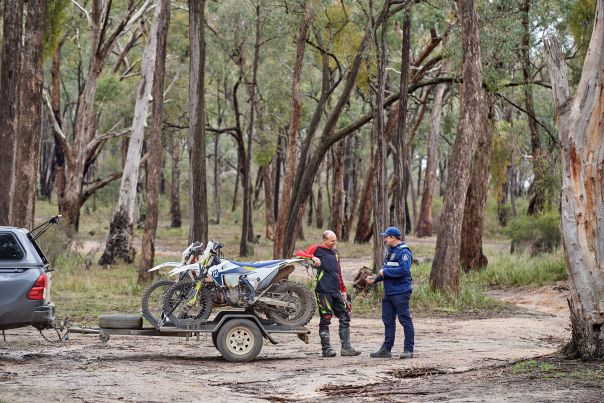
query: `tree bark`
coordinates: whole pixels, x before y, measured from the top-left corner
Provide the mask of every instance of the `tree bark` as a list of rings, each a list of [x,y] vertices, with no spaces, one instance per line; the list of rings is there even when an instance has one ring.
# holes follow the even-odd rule
[[[371,222],[373,207],[373,191],[374,177],[373,173],[379,168],[375,159],[370,158],[367,163],[367,169],[360,199],[360,203],[358,211],[358,217],[356,226],[354,243],[367,243],[371,238],[373,232]],[[388,144],[391,140],[393,131],[398,121],[399,109],[399,102],[396,102],[392,107],[388,118],[384,134],[384,141]]]
[[[127,263],[133,263],[135,252],[133,244],[133,234],[134,214],[140,163],[144,137],[144,128],[146,123],[148,108],[154,81],[158,43],[158,31],[161,19],[167,5],[163,0],[158,0],[154,14],[149,37],[149,42],[145,49],[141,65],[141,78],[138,87],[127,157],[120,185],[119,197],[104,251],[98,263],[104,266],[114,264],[118,258]]]
[[[279,258],[285,256],[284,249],[288,247],[284,244],[285,238],[279,235],[284,233],[290,211],[289,208],[293,190],[294,177],[296,172],[297,158],[297,144],[298,132],[300,127],[301,111],[301,96],[300,83],[309,24],[312,17],[312,1],[307,1],[305,5],[304,14],[296,39],[296,55],[292,78],[292,115],[289,130],[287,151],[285,161],[284,176],[280,204],[279,213],[277,217],[276,232],[276,236],[273,245],[273,258]],[[295,231],[295,235],[299,231]],[[291,241],[295,242],[295,238]]]
[[[484,224],[485,210],[489,184],[489,166],[493,134],[494,102],[492,96],[487,95],[483,113],[483,122],[472,167],[471,179],[467,190],[462,227],[460,261],[465,272],[486,267],[489,259],[483,254],[482,237]]]
[[[275,219],[273,205],[274,207],[274,188],[273,171],[274,161],[271,161],[265,168],[263,171],[263,182],[265,201],[265,222],[266,226],[265,235],[268,240],[274,240],[274,231]]]
[[[384,133],[384,107],[385,87],[387,79],[386,72],[386,65],[387,61],[386,50],[386,32],[388,28],[388,12],[380,14],[381,28],[381,33],[379,39],[375,41],[379,44],[377,55],[378,74],[377,113],[377,118],[373,127],[374,131],[372,137],[372,156],[375,161],[377,169],[374,171],[373,200],[373,271],[377,272],[381,266],[384,249],[383,240],[380,234],[385,228],[387,220],[387,209],[388,197],[387,193],[388,185],[386,165],[386,144]],[[403,107],[406,107],[399,102],[399,115],[404,114]],[[390,1],[385,0],[384,5],[385,9],[388,10]],[[375,34],[377,38],[377,30],[374,28]]]
[[[316,228],[322,229],[324,225],[323,206],[323,190],[325,186],[326,182],[325,164],[321,164],[318,175],[317,186],[316,216]]]
[[[180,228],[182,224],[180,202],[180,143],[178,140],[176,133],[173,133],[171,143],[171,169],[172,173],[171,178],[171,195],[170,200],[171,228]]]
[[[250,98],[250,110],[247,134],[247,146],[244,164],[244,170],[242,190],[243,192],[243,210],[242,229],[240,243],[240,256],[248,256],[251,252],[247,243],[255,241],[253,230],[252,198],[251,169],[252,146],[256,122],[257,84],[257,73],[260,60],[261,34],[260,27],[261,23],[260,18],[260,2],[257,0],[255,7],[255,33],[254,54],[252,66],[252,80],[248,87]]]
[[[189,161],[190,171],[189,239],[190,243],[197,241],[206,243],[208,239],[207,183],[206,174],[206,144],[205,121],[205,59],[206,55],[205,36],[205,0],[189,0],[189,32],[191,52],[190,56],[189,81]]]
[[[141,250],[141,257],[138,278],[139,283],[148,282],[151,276],[148,270],[154,264],[155,241],[158,218],[158,203],[160,187],[160,176],[163,145],[162,136],[164,89],[166,57],[166,46],[170,16],[170,0],[160,0],[157,8],[161,7],[157,31],[156,57],[154,70],[152,111],[153,119],[151,133],[149,140],[148,179],[148,193],[145,219]]]
[[[333,186],[333,190],[329,228],[335,233],[338,239],[342,239],[342,234],[344,222],[344,181],[345,145],[345,141],[343,140],[334,146],[334,159],[333,163],[334,171],[333,178],[334,182]]]
[[[215,219],[215,224],[220,224],[221,220],[221,170],[220,165],[221,161],[220,152],[220,134],[216,133],[214,140],[214,197]]]
[[[43,58],[46,1],[39,0],[28,2],[24,34],[24,42],[20,75],[19,114],[15,141],[14,178],[11,188],[12,197],[11,220],[11,225],[19,227],[32,228],[34,219],[37,177],[40,152],[40,144],[42,124]]]
[[[539,130],[535,115],[533,93],[531,84],[524,85],[525,104],[531,137],[531,144],[534,180],[533,181],[533,193],[527,210],[527,214],[532,215],[543,211],[545,202],[546,182],[546,160],[542,150]],[[523,32],[521,48],[522,69],[524,81],[528,82],[532,81],[530,56],[529,52],[531,47],[530,40],[530,22],[529,17],[531,0],[524,0],[524,5],[522,9],[522,18]]]
[[[4,178],[0,183],[0,225],[11,225],[11,216],[12,198],[11,187],[13,183],[15,151],[15,141],[17,134],[20,79],[22,29],[23,21],[23,0],[17,0],[4,3],[3,20],[2,65],[0,69],[0,95],[3,101],[0,105],[0,146],[0,170]]]
[[[61,110],[60,93],[61,83],[61,52],[62,42],[59,42],[52,57],[51,78],[51,99],[52,113],[56,122],[62,131],[63,125]],[[57,196],[57,200],[61,200],[64,198],[65,180],[65,157],[61,145],[56,136],[54,136],[54,140],[55,144],[54,151],[55,152],[54,159],[56,165],[55,182],[55,191]],[[60,209],[58,213],[63,214]],[[60,208],[62,204],[58,203]]]
[[[359,200],[358,181],[360,175],[357,171],[360,159],[357,156],[356,150],[358,146],[358,142],[356,138],[351,136],[345,139],[346,149],[344,171],[345,174],[344,179],[344,222],[342,232],[340,239],[344,242],[348,242],[349,240],[353,222]]]
[[[604,148],[602,133],[604,101],[602,92],[604,61],[604,0],[597,0],[595,19],[592,35],[578,87],[574,96],[570,97],[564,57],[559,43],[552,37],[546,38],[545,47],[556,106],[557,124],[561,147],[562,173],[561,227],[571,293],[569,303],[571,316],[572,336],[570,343],[563,350],[567,355],[590,359],[604,359],[604,218],[601,213],[604,209],[603,194],[604,177],[602,171]]]
[[[406,173],[404,167],[404,162],[408,157],[405,146],[405,130],[407,114],[408,94],[408,82],[410,59],[410,41],[411,10],[409,4],[405,8],[402,29],[402,51],[400,80],[399,113],[397,132],[393,139],[394,153],[393,152],[395,189],[393,196],[394,212],[394,219],[392,224],[400,229],[403,234],[405,234],[406,221],[405,216],[405,203],[407,192],[405,185],[405,179]],[[411,179],[407,177],[407,182]]]
[[[476,146],[476,135],[479,131],[482,118],[481,112],[483,101],[481,53],[477,21],[475,0],[458,0],[461,24],[463,59],[463,76],[461,108],[457,135],[448,168],[449,175],[434,258],[430,278],[431,286],[435,289],[457,293],[459,289],[459,271],[461,240],[461,229],[466,195],[470,177],[470,171],[468,167],[471,163]]]
[[[432,235],[432,204],[436,180],[436,173],[438,157],[438,140],[440,133],[440,125],[442,113],[442,104],[444,93],[446,89],[446,84],[439,84],[436,88],[430,118],[427,158],[427,163],[422,197],[419,216],[416,231],[416,236],[420,238],[423,237],[428,237]]]

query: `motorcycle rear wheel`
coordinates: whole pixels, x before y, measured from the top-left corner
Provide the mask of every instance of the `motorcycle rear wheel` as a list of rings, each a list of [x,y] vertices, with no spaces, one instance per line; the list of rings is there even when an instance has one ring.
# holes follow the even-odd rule
[[[264,308],[268,318],[278,324],[289,327],[295,328],[304,326],[309,323],[314,315],[316,308],[316,303],[315,298],[311,291],[304,285],[296,282],[286,281],[282,281],[274,286],[267,294],[269,297],[294,304],[296,308],[291,308],[268,306]]]

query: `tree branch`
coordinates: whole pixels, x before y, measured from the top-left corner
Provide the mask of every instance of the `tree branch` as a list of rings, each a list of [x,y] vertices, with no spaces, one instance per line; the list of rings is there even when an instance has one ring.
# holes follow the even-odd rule
[[[88,22],[90,28],[92,29],[93,25],[93,22],[91,17],[87,10],[82,6],[74,0],[71,0],[72,4],[73,4],[84,13]]]
[[[82,201],[84,202],[91,196],[99,190],[114,181],[122,177],[122,172],[120,171],[112,174],[102,179],[97,179],[91,182],[85,183],[87,187],[83,190],[82,195]]]
[[[56,141],[59,145],[63,153],[67,158],[71,158],[71,150],[69,144],[65,135],[54,114],[52,107],[51,101],[45,89],[43,89],[43,95],[45,102],[45,104],[48,110],[48,115],[50,119],[53,129],[53,134]]]
[[[548,128],[537,119],[534,115],[530,114],[527,110],[523,108],[519,105],[515,103],[511,100],[502,94],[500,93],[495,93],[495,95],[499,97],[520,111],[534,119],[536,123],[544,129],[554,144],[559,144],[559,142],[557,138],[552,134]]]

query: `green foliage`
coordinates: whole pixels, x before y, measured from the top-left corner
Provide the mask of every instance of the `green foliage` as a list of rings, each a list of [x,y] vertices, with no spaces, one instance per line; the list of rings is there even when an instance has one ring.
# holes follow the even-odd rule
[[[542,254],[531,258],[524,255],[515,255],[503,254],[493,259],[485,269],[469,273],[468,280],[472,283],[481,284],[486,287],[496,287],[503,288],[529,286],[532,287],[538,287],[543,285],[567,279],[566,263],[560,250],[550,254]]]
[[[560,222],[560,216],[558,212],[552,211],[539,214],[531,215],[522,215],[513,220],[508,230],[508,234],[511,239],[513,251],[522,251],[529,247],[531,255],[535,255],[542,252],[551,252],[559,246],[561,241]]]
[[[583,60],[587,52],[592,32],[596,6],[596,2],[591,0],[575,0],[574,3],[570,9],[569,22],[570,30],[574,38],[581,60]]]
[[[47,0],[44,41],[44,59],[51,57],[58,45],[60,39],[66,30],[67,8],[70,4],[70,0]]]
[[[508,122],[501,120],[496,123],[491,149],[491,155],[489,163],[490,181],[490,187],[494,196],[499,200],[503,195],[503,187],[507,180],[508,169],[510,164],[512,148],[511,135],[511,128]]]

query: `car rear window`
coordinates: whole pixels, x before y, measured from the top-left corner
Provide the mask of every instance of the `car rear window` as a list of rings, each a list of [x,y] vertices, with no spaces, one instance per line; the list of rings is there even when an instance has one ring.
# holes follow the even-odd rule
[[[24,253],[22,249],[14,235],[10,233],[0,233],[0,260],[19,260],[23,259]]]

